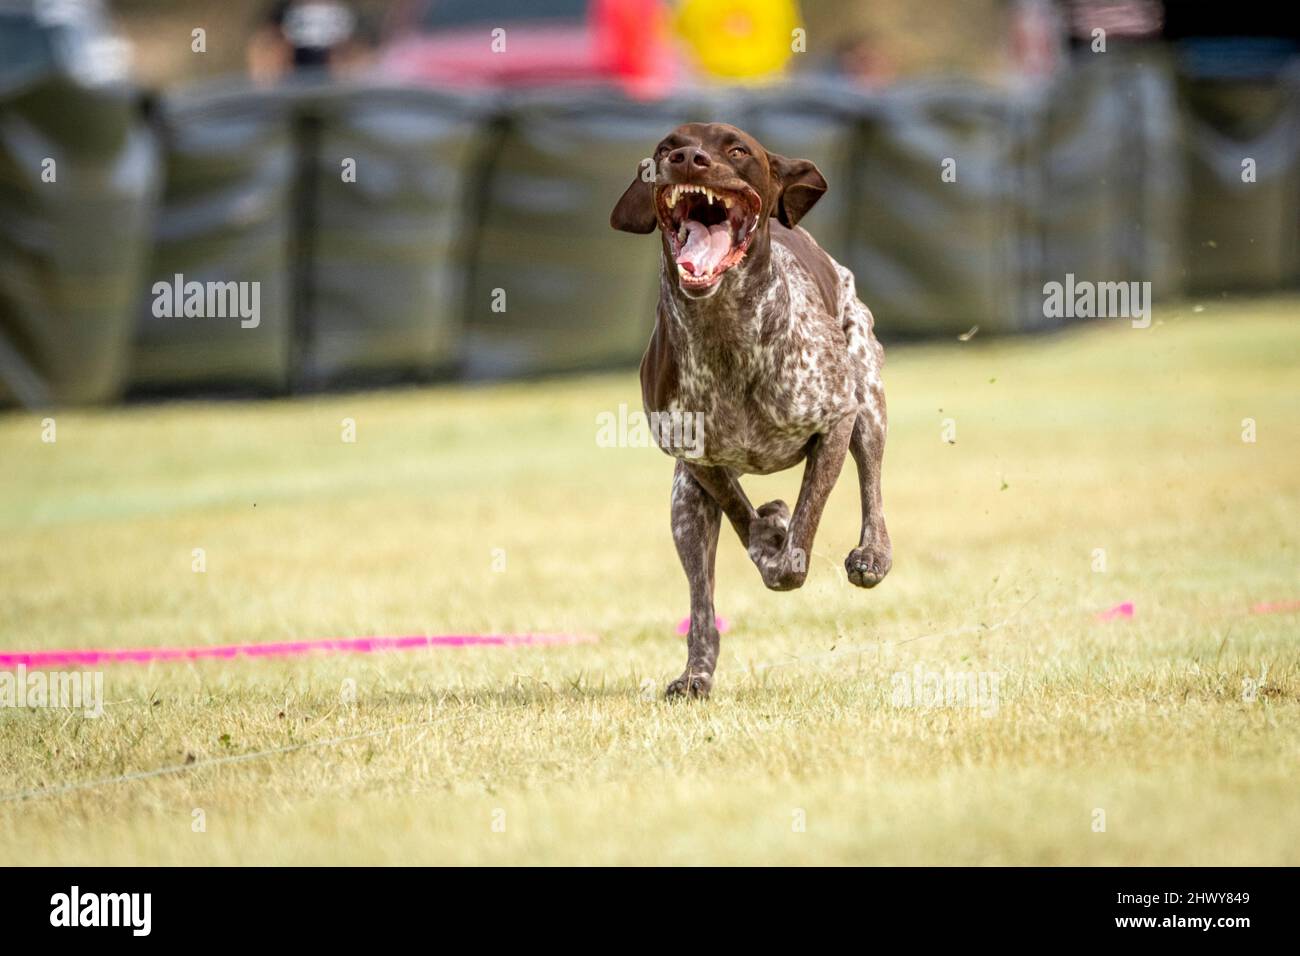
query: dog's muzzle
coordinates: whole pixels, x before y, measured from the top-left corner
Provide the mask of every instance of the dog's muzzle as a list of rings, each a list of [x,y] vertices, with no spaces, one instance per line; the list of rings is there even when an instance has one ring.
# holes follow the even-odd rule
[[[657,188],[656,209],[660,226],[667,238],[681,286],[688,291],[704,291],[716,285],[725,273],[742,261],[757,230],[761,200],[753,189],[747,186],[731,189],[691,184],[668,184]]]

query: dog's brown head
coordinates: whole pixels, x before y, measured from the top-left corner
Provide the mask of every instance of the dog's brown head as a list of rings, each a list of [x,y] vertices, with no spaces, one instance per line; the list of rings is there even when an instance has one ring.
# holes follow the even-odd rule
[[[658,144],[652,159],[654,177],[644,165],[614,208],[610,221],[614,229],[643,234],[660,228],[666,253],[676,264],[680,289],[694,297],[713,294],[729,271],[743,263],[754,244],[766,254],[769,218],[775,215],[784,226],[793,227],[827,190],[827,183],[814,164],[807,160],[792,160],[765,150],[754,138],[732,125],[692,123],[678,127]]]

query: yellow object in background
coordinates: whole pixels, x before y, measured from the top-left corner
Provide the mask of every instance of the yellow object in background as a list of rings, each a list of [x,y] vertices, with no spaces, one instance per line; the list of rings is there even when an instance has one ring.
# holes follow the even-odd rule
[[[678,33],[687,43],[699,66],[709,74],[730,79],[761,78],[782,71],[792,55],[795,41],[794,30],[800,26],[798,9],[795,0],[683,0],[678,9],[675,24]]]

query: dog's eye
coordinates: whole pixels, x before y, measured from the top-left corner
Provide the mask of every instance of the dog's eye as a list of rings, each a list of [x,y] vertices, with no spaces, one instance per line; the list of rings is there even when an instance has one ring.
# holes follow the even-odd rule
[[[749,155],[748,150],[740,146],[733,146],[728,152],[731,157],[739,159]]]

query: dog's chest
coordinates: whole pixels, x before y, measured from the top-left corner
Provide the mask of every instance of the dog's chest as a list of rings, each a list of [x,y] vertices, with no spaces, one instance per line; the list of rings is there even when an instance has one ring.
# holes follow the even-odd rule
[[[760,302],[755,327],[765,331],[726,347],[683,349],[678,356],[676,394],[668,411],[698,415],[702,432],[692,460],[748,473],[765,473],[791,467],[803,457],[810,438],[828,429],[856,408],[858,374],[853,369],[842,328],[828,317],[814,311],[806,291],[791,282],[788,296],[774,296],[776,313],[764,312]]]

